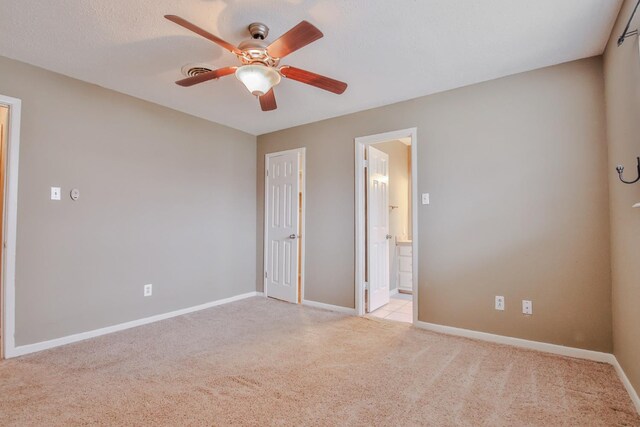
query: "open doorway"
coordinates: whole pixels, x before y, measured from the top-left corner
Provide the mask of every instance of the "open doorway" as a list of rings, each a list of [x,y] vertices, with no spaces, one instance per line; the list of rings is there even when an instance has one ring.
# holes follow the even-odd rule
[[[417,319],[417,248],[413,238],[417,231],[416,175],[417,165],[415,148],[416,129],[409,129],[356,139],[356,308],[360,316],[365,314],[390,320],[412,323]]]
[[[267,154],[265,158],[264,255],[264,286],[265,296],[293,303],[302,303],[304,299],[304,248],[305,176],[305,148]]]

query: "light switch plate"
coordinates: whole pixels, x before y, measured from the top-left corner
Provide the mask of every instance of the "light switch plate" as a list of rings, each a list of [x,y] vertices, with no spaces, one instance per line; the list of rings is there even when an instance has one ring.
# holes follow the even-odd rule
[[[61,200],[61,188],[59,187],[51,187],[51,200]]]
[[[422,193],[422,203],[423,205],[427,205],[430,204],[430,197],[429,193]]]

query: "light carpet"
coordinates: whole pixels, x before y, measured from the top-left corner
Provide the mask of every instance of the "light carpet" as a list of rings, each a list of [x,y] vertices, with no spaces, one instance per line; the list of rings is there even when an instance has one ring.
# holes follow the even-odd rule
[[[409,325],[383,320],[353,317],[257,297],[0,363],[0,425],[272,425],[509,426],[542,425],[549,426],[640,425],[640,419],[612,366],[418,330]]]

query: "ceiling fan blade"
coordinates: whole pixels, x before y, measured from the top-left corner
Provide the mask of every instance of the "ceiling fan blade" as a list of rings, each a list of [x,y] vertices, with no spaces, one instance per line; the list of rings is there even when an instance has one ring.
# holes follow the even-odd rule
[[[243,52],[241,50],[229,43],[199,27],[182,18],[175,15],[165,15],[165,18],[191,31],[196,33],[205,38],[217,44],[227,50],[235,54],[240,54]]]
[[[348,85],[346,83],[301,69],[289,66],[285,66],[280,69],[280,73],[287,78],[317,87],[331,92],[337,94],[342,94],[346,89]]]
[[[268,46],[267,51],[271,57],[282,58],[299,49],[323,37],[323,33],[317,28],[308,22],[306,21],[302,21]]]
[[[273,88],[271,88],[266,94],[259,97],[259,99],[262,111],[271,111],[276,109],[277,107],[276,101]]]
[[[237,67],[225,67],[219,69],[199,74],[195,76],[176,81],[176,85],[177,84],[184,87],[194,86],[193,85],[215,79],[228,75],[235,73]]]

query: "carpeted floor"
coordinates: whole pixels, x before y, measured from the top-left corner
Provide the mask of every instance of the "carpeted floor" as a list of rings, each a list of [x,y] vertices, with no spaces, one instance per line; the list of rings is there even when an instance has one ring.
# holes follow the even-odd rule
[[[542,425],[549,426],[640,425],[640,418],[611,366],[427,332],[386,320],[350,317],[335,313],[257,297],[0,363],[0,425],[387,425],[400,426],[423,425],[504,426]]]

